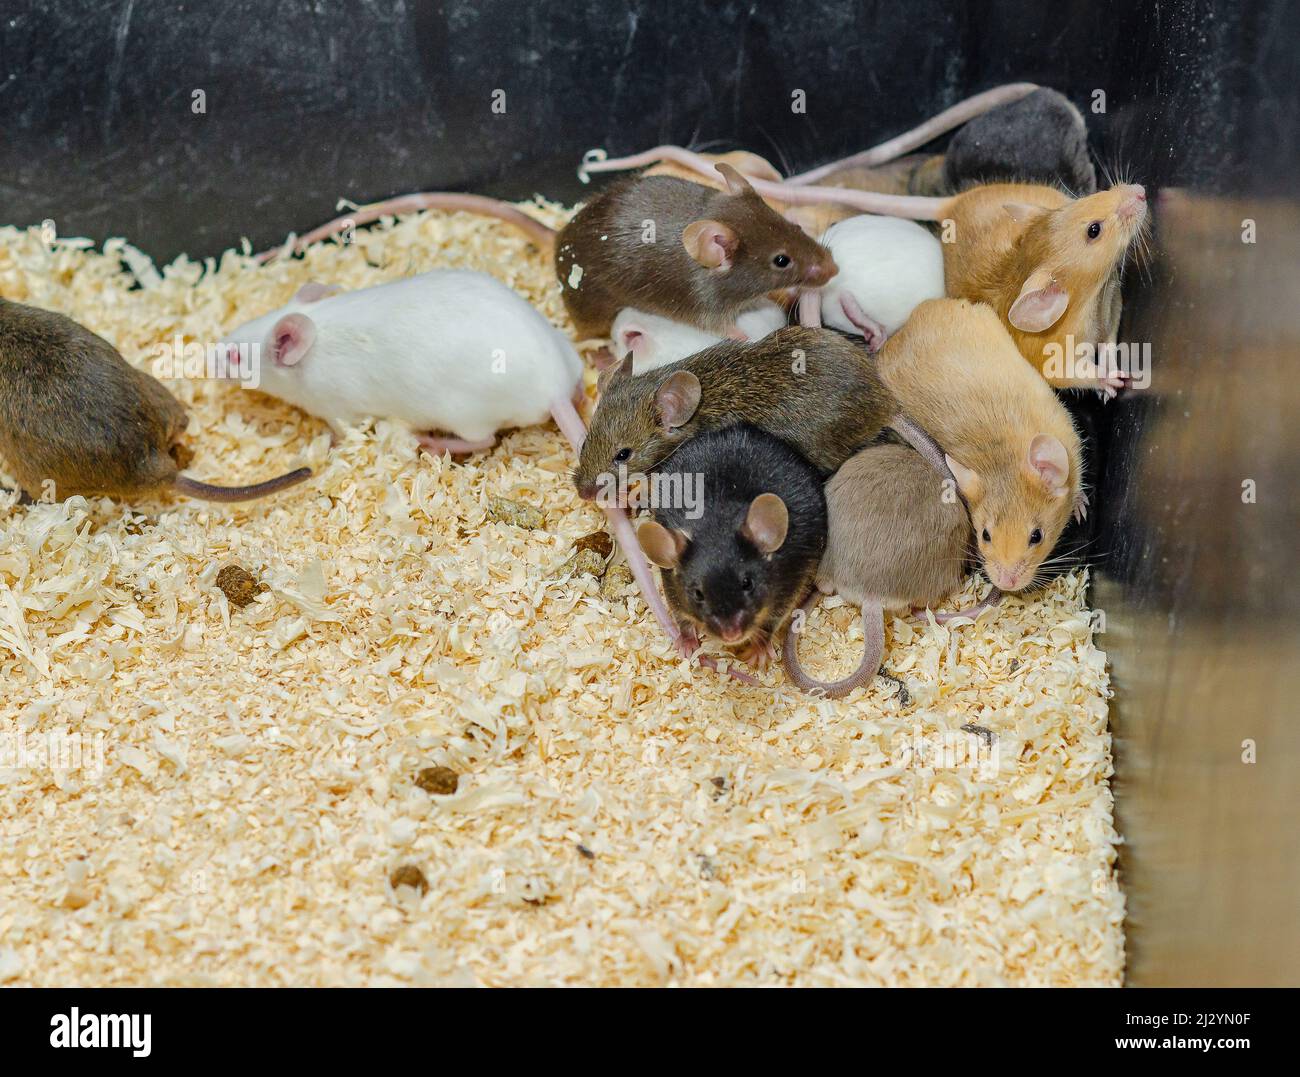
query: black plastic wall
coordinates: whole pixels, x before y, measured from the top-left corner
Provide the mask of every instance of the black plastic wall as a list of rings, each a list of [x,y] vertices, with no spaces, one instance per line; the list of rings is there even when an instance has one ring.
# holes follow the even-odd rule
[[[1078,413],[1099,431],[1100,587],[1116,689],[1119,819],[1128,843],[1123,869],[1130,902],[1130,974],[1135,983],[1300,982],[1300,931],[1294,909],[1300,873],[1293,774],[1300,768],[1295,585],[1296,356],[1300,345],[1300,106],[1300,15],[1288,1],[1057,2],[725,3],[489,0],[391,3],[295,2],[170,3],[56,0],[29,7],[0,4],[0,222],[28,225],[52,219],[61,235],[124,235],[158,259],[215,254],[247,235],[258,250],[332,216],[340,195],[362,202],[407,190],[449,188],[512,196],[582,197],[573,166],[594,145],[618,154],[665,141],[747,147],[798,170],[888,137],[978,89],[1022,78],[1062,89],[1085,111],[1100,163],[1161,191],[1155,260],[1128,282],[1123,340],[1152,346],[1153,385],[1104,410],[1083,402]]]

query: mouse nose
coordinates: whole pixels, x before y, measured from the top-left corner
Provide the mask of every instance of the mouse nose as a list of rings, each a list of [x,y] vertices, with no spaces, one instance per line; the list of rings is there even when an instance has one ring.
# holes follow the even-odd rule
[[[726,618],[719,618],[716,627],[717,634],[725,643],[733,643],[738,642],[744,637],[747,627],[747,617],[743,611]]]
[[[1146,191],[1144,186],[1139,184],[1127,185],[1127,197],[1122,201],[1118,212],[1121,217],[1127,220],[1134,219],[1146,213]]]
[[[578,495],[582,500],[591,501],[595,499],[597,491],[597,486],[593,483],[585,483],[577,485],[577,491]]]
[[[838,272],[838,266],[831,258],[823,262],[816,262],[808,269],[803,278],[805,284],[811,287],[818,287],[824,285],[834,278]]]

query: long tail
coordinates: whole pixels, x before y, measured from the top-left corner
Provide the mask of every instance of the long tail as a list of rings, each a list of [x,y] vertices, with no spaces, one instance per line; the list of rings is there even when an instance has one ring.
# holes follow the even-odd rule
[[[173,486],[177,491],[188,496],[216,502],[237,502],[255,499],[270,495],[301,483],[312,475],[312,469],[303,467],[270,480],[251,485],[232,487],[217,486],[199,481],[182,474],[176,476]]]
[[[598,173],[630,170],[669,161],[676,163],[693,171],[705,178],[717,180],[716,162],[683,147],[672,145],[662,145],[631,156],[609,159],[603,149],[594,149],[587,151],[578,170],[578,177],[584,184],[589,182],[590,173]]]
[[[288,244],[262,252],[254,257],[258,263],[266,262],[283,253],[295,253],[312,243],[323,240],[347,228],[369,224],[385,216],[431,209],[477,213],[497,218],[521,228],[536,245],[545,250],[553,244],[555,231],[509,203],[483,196],[459,193],[426,192],[409,194],[362,206],[351,213],[336,218]]]
[[[1005,595],[994,585],[990,590],[987,596],[977,605],[964,610],[932,614],[937,624],[946,624],[958,618],[969,618],[975,621],[986,611],[997,607]]]
[[[789,178],[786,182],[792,185],[814,184],[842,169],[853,167],[872,167],[886,163],[922,146],[945,133],[996,107],[1018,101],[1038,89],[1037,85],[1030,83],[1015,83],[997,87],[973,96],[942,112],[916,127],[874,147],[843,159],[829,163]]]
[[[665,633],[674,645],[680,648],[682,639],[681,631],[664,602],[626,511],[617,506],[602,505],[614,536],[623,552],[644,600]],[[577,453],[586,437],[586,429],[571,400],[565,396],[552,402],[551,412],[557,424]],[[729,664],[728,671],[733,678],[752,684],[757,683],[755,678]],[[717,670],[717,662],[708,656],[700,656],[700,665]]]
[[[821,682],[806,676],[799,662],[797,651],[798,633],[788,627],[783,646],[783,665],[788,676],[802,691],[835,699],[847,695],[857,688],[870,683],[880,669],[884,646],[883,608],[877,600],[868,600],[862,607],[861,612],[865,643],[864,655],[857,669],[846,678],[833,682]],[[819,601],[820,595],[815,590],[800,608],[806,615]]]
[[[787,205],[842,204],[868,213],[922,220],[940,220],[949,199],[896,195],[834,187],[798,186],[745,176],[745,180],[762,197]],[[716,164],[699,155],[677,146],[662,146],[632,157],[605,160],[595,155],[602,151],[589,151],[579,170],[579,176],[594,172],[615,171],[651,163],[657,160],[671,160],[710,178],[717,177]]]
[[[889,424],[890,428],[905,439],[939,474],[943,478],[955,482],[943,450],[928,433],[901,412],[892,418]]]

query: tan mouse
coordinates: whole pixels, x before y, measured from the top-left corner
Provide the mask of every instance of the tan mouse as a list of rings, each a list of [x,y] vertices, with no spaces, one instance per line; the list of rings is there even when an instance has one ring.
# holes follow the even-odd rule
[[[1069,415],[1049,385],[1025,363],[1005,327],[991,307],[958,299],[938,299],[919,304],[903,327],[888,339],[877,359],[883,381],[897,398],[904,412],[942,447],[944,458],[928,461],[937,468],[946,463],[969,510],[979,557],[993,585],[1004,592],[1017,592],[1036,583],[1038,569],[1059,538],[1073,512],[1084,513],[1081,442]]]
[[[955,497],[945,497],[942,480],[931,465],[910,447],[887,444],[863,449],[847,460],[825,485],[829,537],[816,577],[817,590],[803,605],[805,612],[814,606],[822,593],[835,593],[860,606],[866,648],[858,668],[846,678],[829,683],[812,680],[802,671],[797,654],[797,633],[786,631],[782,660],[789,678],[803,690],[838,699],[872,680],[880,668],[884,644],[884,611],[937,605],[961,586],[970,542],[970,524],[964,507]]]

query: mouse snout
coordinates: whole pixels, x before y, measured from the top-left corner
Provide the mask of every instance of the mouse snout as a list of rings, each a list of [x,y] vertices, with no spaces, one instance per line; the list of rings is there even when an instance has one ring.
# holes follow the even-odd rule
[[[1146,213],[1146,192],[1144,186],[1137,184],[1125,186],[1124,195],[1117,211],[1120,218],[1129,221],[1140,219]]]
[[[726,643],[736,643],[741,641],[746,635],[749,625],[749,615],[744,611],[740,611],[725,617],[714,618],[712,626],[716,635]]]
[[[820,287],[830,282],[838,273],[838,265],[829,257],[822,261],[814,262],[803,275],[803,283],[810,287]]]
[[[582,500],[589,501],[594,501],[597,493],[597,486],[594,482],[578,483],[576,487],[578,495]]]

